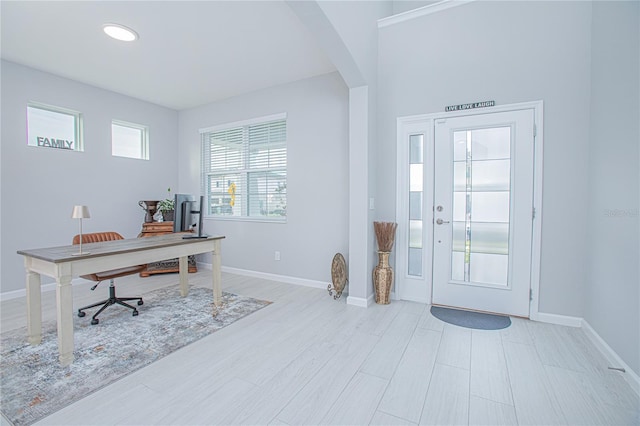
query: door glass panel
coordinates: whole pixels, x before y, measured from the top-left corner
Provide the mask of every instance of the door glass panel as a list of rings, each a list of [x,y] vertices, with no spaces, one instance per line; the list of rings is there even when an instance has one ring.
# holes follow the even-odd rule
[[[422,220],[422,198],[423,192],[410,192],[409,197],[409,220]]]
[[[466,161],[467,149],[467,131],[457,131],[453,133],[454,142],[453,140],[454,161]]]
[[[408,275],[417,276],[421,276],[423,268],[422,261],[423,256],[422,255],[422,249],[416,248],[409,248],[408,253]]]
[[[407,274],[413,276],[422,276],[423,272],[423,194],[424,158],[424,134],[409,135],[409,226],[407,266]]]
[[[422,248],[422,220],[409,220],[409,248]]]
[[[458,281],[464,281],[465,259],[465,252],[452,252],[452,264],[451,279]]]
[[[510,127],[501,127],[497,128],[478,129],[472,131],[472,144],[473,160],[496,159],[510,159]]]
[[[484,129],[457,131],[452,134],[453,151],[452,238],[451,269],[451,279],[472,284],[508,285],[510,210],[510,192],[511,180],[510,173],[511,127],[498,127]]]
[[[465,222],[453,222],[453,229],[452,250],[455,252],[460,252],[464,253],[466,251],[465,248],[466,241],[465,234]]]
[[[491,284],[502,285],[507,282],[508,266],[508,255],[491,254],[475,253],[471,253],[471,263],[473,266],[470,271],[470,278],[472,282],[479,282]]]
[[[509,223],[491,223],[471,222],[471,228],[470,253],[483,253],[504,254],[508,254]]]
[[[509,191],[501,191],[499,192],[472,192],[473,222],[509,222]]]
[[[460,191],[464,193],[466,192],[467,178],[467,166],[465,161],[455,161],[454,164],[454,180],[453,187],[454,191]]]
[[[423,135],[412,135],[408,138],[410,138],[410,164],[419,164],[423,163]]]
[[[410,169],[409,186],[411,192],[423,192],[423,164],[410,164]]]
[[[473,191],[491,191],[498,190],[509,191],[510,181],[510,160],[486,160],[472,161],[472,187]]]

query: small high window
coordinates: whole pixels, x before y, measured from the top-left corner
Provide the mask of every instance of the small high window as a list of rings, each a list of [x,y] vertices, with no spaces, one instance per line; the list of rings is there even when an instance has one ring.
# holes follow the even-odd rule
[[[59,149],[75,151],[83,151],[82,138],[82,118],[79,112],[74,111],[63,108],[33,103],[29,103],[27,107],[27,144],[30,146]]]
[[[112,123],[112,155],[122,157],[132,158],[136,159],[149,160],[148,133],[148,127],[136,124],[113,120]]]

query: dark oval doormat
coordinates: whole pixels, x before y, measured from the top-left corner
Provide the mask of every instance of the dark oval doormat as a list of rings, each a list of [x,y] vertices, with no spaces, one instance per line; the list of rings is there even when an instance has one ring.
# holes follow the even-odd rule
[[[511,321],[508,316],[489,314],[448,308],[432,306],[431,313],[437,318],[445,322],[459,326],[469,328],[487,330],[497,330],[506,328],[511,325]]]

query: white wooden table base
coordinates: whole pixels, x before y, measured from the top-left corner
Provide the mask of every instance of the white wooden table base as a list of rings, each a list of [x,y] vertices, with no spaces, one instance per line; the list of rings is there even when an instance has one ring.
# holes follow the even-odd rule
[[[71,282],[73,277],[101,271],[110,270],[172,258],[179,257],[179,275],[181,296],[185,297],[189,292],[188,275],[188,256],[197,254],[211,252],[213,259],[212,284],[214,304],[218,307],[222,298],[221,281],[221,266],[220,253],[222,236],[212,236],[205,239],[183,239],[181,234],[170,234],[160,236],[103,242],[83,245],[88,254],[83,256],[73,256],[79,246],[69,246],[17,251],[25,257],[26,279],[28,338],[29,344],[40,344],[42,337],[41,287],[41,275],[49,276],[56,279],[56,298],[59,359],[62,365],[68,365],[73,362],[74,339],[73,334],[73,296]]]

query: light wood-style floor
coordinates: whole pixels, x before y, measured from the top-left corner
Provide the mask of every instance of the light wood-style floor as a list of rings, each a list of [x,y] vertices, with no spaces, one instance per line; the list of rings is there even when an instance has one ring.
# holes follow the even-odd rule
[[[428,305],[398,301],[365,309],[346,305],[344,297],[336,302],[321,290],[223,273],[223,290],[275,302],[271,305],[112,384],[51,415],[37,424],[177,425],[249,424],[298,425],[306,424],[379,425],[439,424],[470,425],[640,424],[640,400],[618,372],[609,370],[606,360],[590,342],[582,330],[515,319],[509,328],[499,331],[477,331],[444,324],[430,314]],[[118,294],[135,295],[167,285],[178,285],[176,273],[141,279],[135,276],[118,279]],[[2,331],[26,325],[25,298],[2,302]],[[105,297],[108,283],[91,292],[88,284],[74,287],[74,302],[77,307]],[[43,319],[55,319],[55,291],[43,294]],[[209,286],[210,270],[189,275],[191,284]]]

